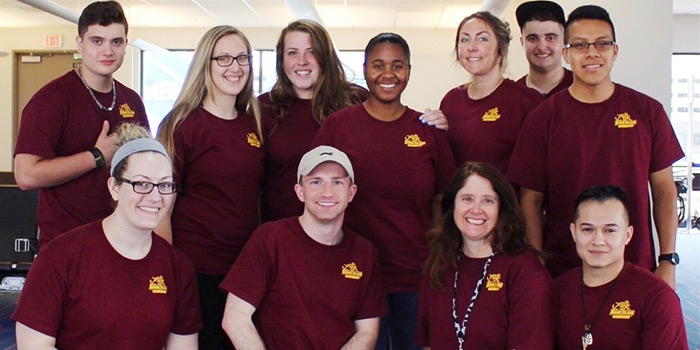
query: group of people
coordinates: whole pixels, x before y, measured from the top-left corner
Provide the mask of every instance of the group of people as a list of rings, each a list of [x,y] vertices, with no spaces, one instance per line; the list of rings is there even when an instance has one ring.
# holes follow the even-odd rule
[[[456,59],[473,79],[447,92],[438,109],[419,112],[404,105],[400,98],[410,79],[411,52],[407,41],[397,33],[379,33],[365,47],[364,74],[368,89],[348,83],[327,30],[312,20],[296,20],[282,30],[276,47],[278,80],[270,92],[254,97],[252,47],[242,31],[226,24],[212,28],[201,37],[178,99],[151,139],[143,105],[136,93],[112,79],[124,58],[128,27],[121,5],[114,1],[90,3],[80,17],[76,41],[83,65],[41,88],[24,109],[15,154],[16,179],[21,188],[41,188],[38,218],[41,250],[29,274],[15,314],[18,348],[258,349],[262,348],[373,349],[624,348],[688,348],[680,305],[675,292],[675,190],[669,166],[684,155],[659,102],[610,80],[610,72],[618,50],[609,13],[597,6],[579,6],[566,20],[561,6],[549,1],[526,1],[515,11],[531,72],[517,82],[504,77],[511,34],[508,24],[488,12],[477,12],[460,22],[455,38]],[[647,184],[650,188],[661,253],[657,267],[654,255]],[[562,68],[562,55],[572,69]]]

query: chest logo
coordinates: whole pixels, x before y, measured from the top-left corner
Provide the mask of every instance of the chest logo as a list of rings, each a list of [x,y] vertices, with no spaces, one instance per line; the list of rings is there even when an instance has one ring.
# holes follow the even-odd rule
[[[167,294],[167,287],[165,283],[164,279],[162,275],[159,276],[155,277],[154,277],[149,280],[149,289],[152,293],[157,294]]]
[[[249,144],[250,145],[254,147],[259,148],[261,147],[261,144],[256,134],[254,133],[248,133],[247,136],[247,141]]]
[[[362,277],[363,273],[363,272],[359,271],[359,270],[354,262],[342,265],[341,270],[341,274],[346,278],[351,279],[358,280]]]
[[[612,305],[609,315],[614,319],[629,319],[634,316],[635,312],[631,307],[629,300],[624,300],[626,301],[617,302]]]
[[[628,113],[620,113],[622,114],[618,114],[615,118],[614,125],[618,128],[624,129],[625,128],[633,128],[637,123],[637,121],[632,118]]]
[[[498,107],[494,107],[486,112],[482,117],[482,121],[489,122],[493,122],[501,118],[501,116],[499,113]]]
[[[131,118],[135,116],[135,112],[130,107],[127,103],[125,103],[119,106],[119,111],[120,115],[124,118]]]
[[[486,289],[489,291],[499,291],[503,286],[503,282],[501,282],[501,274],[489,274],[487,278],[486,285]]]
[[[405,136],[404,140],[404,144],[409,147],[420,147],[425,146],[426,142],[421,140],[419,135],[417,134],[411,134],[413,135],[409,135]]]

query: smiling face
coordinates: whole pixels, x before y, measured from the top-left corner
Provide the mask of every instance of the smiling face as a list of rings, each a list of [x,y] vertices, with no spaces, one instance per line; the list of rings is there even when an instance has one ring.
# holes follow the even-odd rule
[[[345,169],[340,164],[329,161],[320,164],[313,169],[309,174],[301,177],[300,183],[295,185],[295,191],[300,201],[304,203],[305,208],[304,215],[308,215],[315,220],[319,222],[325,222],[339,220],[343,219],[345,210],[354,197],[357,190],[357,186],[353,184]]]
[[[311,99],[313,94],[313,89],[318,80],[321,73],[321,69],[314,51],[313,44],[309,33],[298,31],[289,31],[285,36],[284,40],[283,65],[285,74],[292,84],[292,86],[298,98],[305,99]]]
[[[570,64],[574,77],[574,84],[590,88],[595,88],[611,84],[610,74],[615,60],[616,60],[618,49],[617,45],[613,45],[610,49],[601,52],[591,44],[583,53],[573,49],[563,49],[563,54],[566,62]],[[597,41],[613,41],[614,39],[612,28],[606,21],[587,19],[582,19],[571,23],[568,27],[568,44],[577,43],[593,43]]]
[[[156,227],[173,201],[173,195],[162,195],[156,187],[148,194],[135,193],[131,184],[119,182],[112,176],[107,183],[111,196],[118,203],[114,214],[126,225],[137,230],[151,231]],[[160,153],[153,152],[139,152],[128,157],[128,165],[120,177],[132,181],[145,181],[154,183],[173,182],[171,162]]]
[[[410,75],[410,67],[408,55],[401,46],[395,43],[387,42],[383,42],[375,45],[366,55],[366,61],[364,65],[364,76],[372,98],[384,104],[400,103],[400,98],[407,85]]]
[[[463,186],[457,193],[455,199],[453,215],[454,221],[456,226],[461,233],[463,241],[465,246],[478,246],[490,242],[490,235],[497,224],[499,219],[499,201],[498,196],[490,182],[484,177],[477,175],[470,175],[466,180]]]
[[[215,100],[226,97],[235,97],[239,95],[244,88],[249,77],[250,69],[249,65],[242,66],[235,60],[229,67],[220,67],[216,60],[212,60],[210,64],[210,74],[213,84],[213,88],[211,92]],[[211,57],[217,57],[223,55],[237,56],[248,54],[248,50],[243,40],[237,34],[230,34],[222,37],[217,41],[211,54]]]
[[[98,24],[90,25],[82,37],[78,36],[76,39],[77,49],[82,56],[82,67],[81,72],[87,79],[93,76],[110,77],[122,64],[124,59],[127,42],[125,27],[122,23],[113,23],[107,26],[102,26]]]
[[[492,28],[484,20],[477,18],[472,18],[465,22],[459,30],[457,47],[458,59],[461,65],[470,73],[474,75],[500,74],[500,67],[501,57],[498,52],[498,39]]]
[[[624,253],[626,245],[630,242],[633,232],[632,226],[629,226],[627,215],[623,205],[618,199],[609,199],[602,202],[592,200],[581,203],[578,208],[576,221],[569,226],[575,243],[577,252],[583,263],[584,269],[604,271],[621,269],[624,262]]]
[[[537,21],[533,20],[525,23],[522,32],[521,42],[531,69],[539,72],[546,73],[562,67],[562,51],[564,47],[564,28],[560,23],[553,21]]]

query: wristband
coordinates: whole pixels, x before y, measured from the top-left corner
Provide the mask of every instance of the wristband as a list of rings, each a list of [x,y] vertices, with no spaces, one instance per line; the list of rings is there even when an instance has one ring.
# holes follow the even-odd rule
[[[106,160],[103,155],[101,151],[96,147],[93,147],[90,151],[94,158],[96,169],[101,169],[106,167]]]

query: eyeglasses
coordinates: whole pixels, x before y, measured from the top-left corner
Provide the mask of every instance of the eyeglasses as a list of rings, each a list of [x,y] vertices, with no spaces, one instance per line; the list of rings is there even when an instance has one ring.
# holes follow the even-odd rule
[[[175,194],[178,190],[178,184],[175,182],[164,182],[156,184],[151,182],[143,181],[132,181],[115,176],[115,180],[132,185],[134,192],[140,194],[150,194],[156,186],[160,194],[166,195]]]
[[[216,60],[218,65],[221,67],[228,67],[232,65],[235,60],[240,66],[248,66],[252,59],[252,55],[246,54],[242,54],[237,56],[226,55],[222,55],[209,58],[212,60]]]
[[[597,41],[592,43],[584,42],[580,42],[568,44],[565,45],[565,48],[574,50],[578,52],[587,52],[590,46],[594,46],[597,51],[602,52],[606,52],[611,48],[617,43],[614,41]]]

